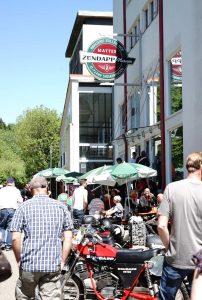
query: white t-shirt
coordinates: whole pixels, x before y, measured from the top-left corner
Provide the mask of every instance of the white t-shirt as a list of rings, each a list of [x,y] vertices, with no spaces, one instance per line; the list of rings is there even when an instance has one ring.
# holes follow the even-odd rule
[[[73,209],[82,210],[86,207],[84,206],[87,205],[87,197],[88,193],[86,189],[82,186],[79,187],[74,190],[73,198],[72,196],[73,200]]]
[[[0,189],[0,209],[9,208],[17,209],[19,205],[19,204],[23,202],[23,199],[19,190],[14,186],[7,186]]]

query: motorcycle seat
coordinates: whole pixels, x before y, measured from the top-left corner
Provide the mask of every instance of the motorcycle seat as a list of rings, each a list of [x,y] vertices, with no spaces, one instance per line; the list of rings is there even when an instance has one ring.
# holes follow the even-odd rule
[[[151,249],[147,250],[127,249],[118,249],[117,252],[116,258],[116,262],[121,263],[130,263],[141,264],[155,256],[161,253],[161,249]]]

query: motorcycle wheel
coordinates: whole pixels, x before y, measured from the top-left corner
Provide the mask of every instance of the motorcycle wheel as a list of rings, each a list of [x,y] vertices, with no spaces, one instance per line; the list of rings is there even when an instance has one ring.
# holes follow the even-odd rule
[[[64,300],[84,300],[84,287],[81,281],[77,276],[73,275],[72,276],[72,277],[68,279],[64,286],[62,297],[61,299]]]

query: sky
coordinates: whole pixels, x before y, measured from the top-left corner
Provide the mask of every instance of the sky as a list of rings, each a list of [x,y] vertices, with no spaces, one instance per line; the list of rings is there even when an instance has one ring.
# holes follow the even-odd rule
[[[112,11],[112,0],[28,0],[0,0],[0,116],[6,124],[15,123],[17,118],[22,115],[24,111],[42,105],[51,109],[56,109],[60,115],[63,110],[68,80],[68,60],[65,56],[65,52],[75,19],[78,10],[85,10]]]

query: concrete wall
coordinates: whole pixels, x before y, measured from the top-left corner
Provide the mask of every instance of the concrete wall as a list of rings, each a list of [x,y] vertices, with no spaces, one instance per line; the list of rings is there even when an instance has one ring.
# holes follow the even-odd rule
[[[202,25],[202,3],[196,0],[192,1],[187,0],[169,1],[163,1],[164,9],[164,58],[165,118],[166,140],[166,180],[168,183],[171,179],[171,158],[170,131],[180,126],[183,126],[183,134],[184,160],[190,152],[202,150],[202,139],[200,133],[200,129],[202,125],[202,103],[201,99],[202,91],[202,36],[200,32]],[[134,87],[128,87],[127,91],[128,99],[138,90],[137,83],[143,83],[140,88],[141,94],[141,117],[140,126],[144,126],[146,120],[145,97],[146,93],[145,86],[148,77],[159,67],[158,63],[159,57],[159,20],[158,15],[144,32],[144,8],[148,5],[149,1],[141,0],[137,1],[131,0],[126,7],[127,11],[127,33],[129,33],[137,18],[140,18],[141,30],[141,46],[139,42],[131,49],[127,47],[129,51],[129,56],[137,58],[135,64],[127,68],[128,83],[134,83]],[[171,58],[178,50],[182,50],[182,77],[183,109],[170,116],[169,75],[169,67],[168,63]],[[114,92],[115,99],[114,116],[116,130],[115,133],[115,138],[121,134],[121,124],[119,121],[120,107],[124,102],[123,87],[115,87]],[[113,0],[114,27],[114,32],[123,33],[123,0]],[[139,141],[129,142],[129,147],[140,144],[143,149],[146,140],[150,140],[152,136],[160,134],[156,127],[150,135],[147,131],[144,139],[142,136]],[[122,141],[115,141],[116,156],[123,152]],[[123,76],[115,82],[118,83],[123,82]],[[121,42],[124,39],[120,38]]]

